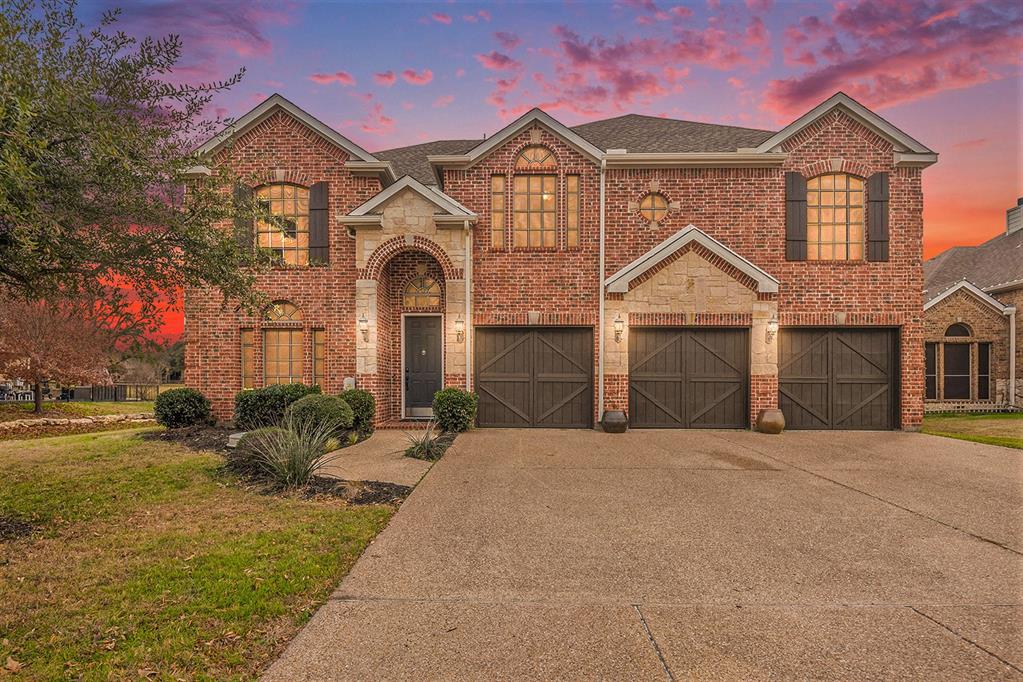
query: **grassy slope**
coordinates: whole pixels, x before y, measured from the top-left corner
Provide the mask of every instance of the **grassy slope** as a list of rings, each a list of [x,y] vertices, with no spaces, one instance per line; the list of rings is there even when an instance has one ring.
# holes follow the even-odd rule
[[[926,433],[976,442],[1014,448],[1023,449],[1023,413],[996,413],[994,414],[937,414],[925,416],[922,431]]]
[[[348,508],[336,502],[262,496],[239,487],[218,470],[220,460],[216,455],[191,452],[170,444],[142,441],[135,430],[0,444],[0,514],[15,514],[42,525],[37,536],[0,545],[0,634],[0,662],[9,655],[26,666],[21,675],[29,679],[49,679],[67,675],[95,679],[139,677],[152,671],[157,678],[249,679],[265,666],[343,577],[371,539],[384,527],[393,511],[386,507]]]
[[[118,414],[153,413],[154,403],[150,401],[138,402],[44,402],[42,417],[63,417],[72,418],[101,415]],[[8,402],[0,404],[0,421],[31,418],[35,416],[32,403],[21,403]]]

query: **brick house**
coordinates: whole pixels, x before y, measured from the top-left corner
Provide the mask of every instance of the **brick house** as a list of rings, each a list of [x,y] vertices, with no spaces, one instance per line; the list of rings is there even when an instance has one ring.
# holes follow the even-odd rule
[[[540,109],[531,111],[484,140],[442,140],[371,154],[276,94],[201,148],[211,166],[226,164],[253,179],[251,191],[290,220],[288,230],[242,224],[234,226],[241,240],[277,250],[283,263],[257,283],[276,303],[259,316],[236,312],[206,290],[186,290],[186,382],[210,396],[218,417],[229,418],[236,391],[275,382],[318,383],[329,393],[354,384],[377,395],[379,422],[429,416],[432,394],[443,386],[465,387],[480,394],[480,426],[594,427],[606,410],[625,410],[633,427],[749,427],[761,408],[782,407],[790,428],[917,428],[923,414],[922,237],[921,170],[937,161],[937,154],[840,92],[778,132],[631,115],[567,127]]]
[[[986,409],[1023,404],[1023,378],[1019,375],[1023,360],[1023,331],[1017,321],[1017,311],[1023,309],[1023,201],[1023,197],[1007,213],[1005,232],[978,246],[951,248],[924,263],[925,281],[924,327],[925,331],[925,406],[928,411],[955,409]]]

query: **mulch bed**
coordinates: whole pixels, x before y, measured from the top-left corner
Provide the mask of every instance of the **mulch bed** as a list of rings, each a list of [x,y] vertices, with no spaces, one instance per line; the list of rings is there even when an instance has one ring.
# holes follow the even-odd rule
[[[192,426],[147,433],[143,435],[144,439],[175,443],[195,451],[214,452],[223,453],[228,451],[227,444],[228,436],[238,430],[224,427],[212,426]]]
[[[31,523],[14,516],[4,516],[0,515],[0,542],[15,540],[29,535],[36,529],[35,525]]]

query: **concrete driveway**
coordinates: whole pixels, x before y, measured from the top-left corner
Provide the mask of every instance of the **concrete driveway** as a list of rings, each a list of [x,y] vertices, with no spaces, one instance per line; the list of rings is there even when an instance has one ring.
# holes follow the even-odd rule
[[[330,599],[269,671],[266,679],[787,679],[1023,679],[1023,452],[911,433],[793,432],[777,436],[728,431],[639,431],[616,435],[585,431],[482,430],[463,435],[426,477]]]

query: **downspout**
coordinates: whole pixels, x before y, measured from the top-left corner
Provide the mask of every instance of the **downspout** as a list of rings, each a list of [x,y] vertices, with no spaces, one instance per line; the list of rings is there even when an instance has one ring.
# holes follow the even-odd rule
[[[602,156],[601,160],[599,194],[599,304],[598,323],[599,327],[597,336],[598,348],[598,394],[597,398],[598,412],[598,421],[602,419],[604,411],[604,347],[605,325],[605,192],[606,156]]]
[[[1011,407],[1015,405],[1016,381],[1016,310],[1015,306],[1010,306],[1003,311],[1009,318],[1009,374],[1008,397],[1008,403]]]
[[[473,245],[472,234],[469,221],[467,219],[464,223],[465,237],[465,268],[464,272],[465,304],[465,347],[466,391],[472,391],[472,322],[471,318],[472,310],[472,279]]]

